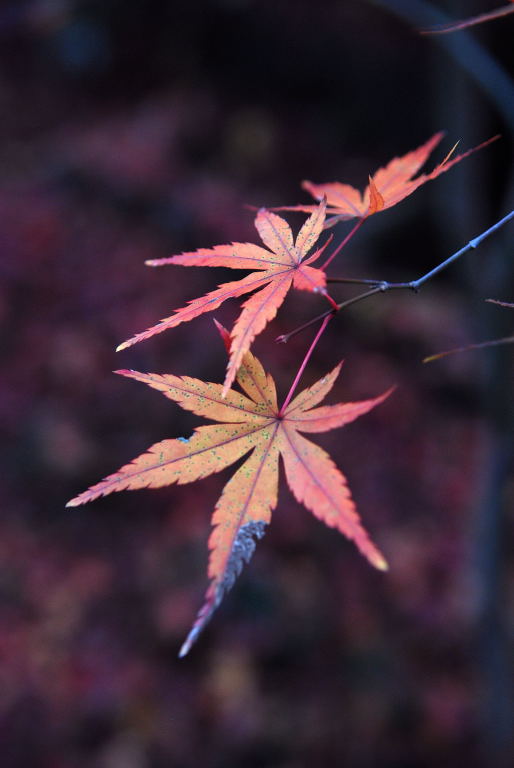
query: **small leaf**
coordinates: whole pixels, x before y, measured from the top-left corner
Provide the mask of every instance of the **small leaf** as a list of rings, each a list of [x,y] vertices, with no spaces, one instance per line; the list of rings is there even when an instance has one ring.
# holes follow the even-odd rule
[[[465,158],[499,138],[495,136],[474,148],[456,156],[452,156],[455,146],[430,173],[416,175],[443,137],[443,132],[438,132],[424,144],[403,156],[395,158],[384,167],[379,169],[369,180],[369,184],[362,194],[355,188],[347,184],[336,182],[320,184],[304,181],[301,186],[317,200],[327,199],[325,229],[332,226],[339,221],[355,218],[365,218],[380,211],[389,209],[410,195],[429,180],[433,180]],[[284,210],[310,212],[314,210],[313,205],[280,206],[274,210]]]
[[[325,219],[326,202],[322,200],[302,227],[295,242],[290,228],[286,221],[279,216],[263,208],[256,215],[255,225],[263,241],[270,250],[249,243],[234,243],[182,254],[159,260],[152,260],[146,263],[152,266],[171,264],[186,266],[203,266],[261,270],[236,281],[223,284],[203,297],[190,301],[188,305],[150,328],[132,337],[118,346],[118,351],[216,309],[226,300],[252,292],[256,292],[243,305],[243,310],[232,330],[230,352],[223,392],[225,396],[233,382],[244,355],[249,349],[254,339],[275,316],[291,286],[301,290],[325,293],[326,279],[324,271],[304,265],[304,259],[310,264],[321,255],[323,248],[306,258],[322,232]]]

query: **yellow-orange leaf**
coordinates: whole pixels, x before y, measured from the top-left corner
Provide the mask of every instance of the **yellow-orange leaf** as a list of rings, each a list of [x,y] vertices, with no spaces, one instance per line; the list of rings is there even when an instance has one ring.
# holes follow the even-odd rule
[[[302,436],[301,432],[323,432],[351,422],[383,401],[389,392],[371,400],[317,407],[332,387],[340,370],[340,365],[313,385],[295,397],[283,411],[279,410],[274,382],[251,352],[245,352],[236,378],[242,392],[230,390],[224,398],[222,385],[179,376],[141,373],[123,370],[118,373],[145,383],[189,411],[209,418],[218,423],[198,427],[189,439],[170,439],[159,442],[133,461],[68,502],[68,506],[76,506],[116,491],[188,483],[222,470],[244,456],[250,454],[227,483],[215,507],[212,532],[209,542],[210,554],[208,572],[210,582],[203,605],[180,653],[185,655],[253,553],[256,540],[263,536],[277,502],[280,455],[284,463],[286,478],[293,493],[314,515],[352,540],[372,565],[381,570],[387,569],[386,561],[362,526],[344,476],[325,451]]]

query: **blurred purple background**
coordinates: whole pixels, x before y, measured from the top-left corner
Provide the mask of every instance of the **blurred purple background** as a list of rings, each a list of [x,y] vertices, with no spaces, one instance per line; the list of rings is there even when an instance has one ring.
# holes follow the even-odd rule
[[[387,768],[510,766],[512,757],[513,568],[512,548],[513,466],[512,347],[468,353],[423,366],[420,359],[436,351],[512,333],[512,312],[482,302],[489,296],[513,302],[512,224],[415,295],[391,294],[358,304],[332,322],[302,380],[305,386],[346,358],[332,401],[362,399],[399,385],[390,401],[352,426],[318,438],[346,473],[365,523],[392,564],[388,575],[375,573],[347,541],[315,520],[283,488],[272,525],[256,554],[188,658],[176,656],[205,592],[210,512],[231,470],[191,486],[115,495],[80,509],[64,509],[67,500],[163,438],[189,434],[200,421],[148,389],[110,374],[121,367],[222,380],[226,356],[208,315],[116,355],[115,345],[235,274],[226,270],[148,269],[144,260],[233,240],[257,241],[251,213],[244,205],[281,205],[308,201],[298,182],[339,180],[363,187],[370,172],[446,128],[448,134],[432,165],[460,139],[460,152],[499,132],[503,139],[467,160],[393,209],[370,219],[330,269],[332,275],[403,280],[415,279],[512,209],[512,139],[514,135],[514,89],[510,77],[513,23],[511,18],[444,38],[422,37],[413,29],[439,20],[433,7],[423,2],[222,0],[185,4],[162,0],[19,0],[0,9],[0,290],[2,467],[0,537],[0,763],[3,768],[290,768],[337,766]],[[254,347],[284,396],[313,334],[276,346],[273,339],[325,309],[319,298],[294,293]],[[457,19],[499,6],[499,2],[439,2],[437,8]],[[215,314],[229,327],[239,311],[235,300]],[[332,292],[339,301],[353,293],[341,286]],[[334,229],[337,243],[351,224]]]

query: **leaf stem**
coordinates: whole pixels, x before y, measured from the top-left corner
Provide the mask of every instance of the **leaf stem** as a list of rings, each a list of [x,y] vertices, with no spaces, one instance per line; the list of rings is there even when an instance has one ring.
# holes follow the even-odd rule
[[[337,247],[328,259],[324,263],[320,268],[324,272],[326,269],[332,261],[351,239],[358,230],[366,220],[367,216],[362,216],[364,217],[360,218],[351,230]]]
[[[325,291],[323,294],[332,308],[333,311],[336,312],[338,311],[339,307],[335,300]]]
[[[307,352],[302,362],[293,382],[284,402],[279,412],[279,417],[283,416],[286,409],[289,404],[307,364],[320,338],[334,313],[334,311],[328,311],[323,317],[322,323]]]
[[[343,282],[355,284],[370,285],[370,290],[361,293],[348,300],[338,304],[333,309],[319,315],[290,332],[277,337],[276,341],[286,343],[291,338],[317,322],[333,315],[338,311],[378,293],[383,293],[393,290],[411,290],[417,293],[426,282],[453,263],[469,250],[477,248],[481,242],[500,228],[514,217],[514,210],[472,240],[434,268],[417,279],[412,281],[395,283],[387,281],[365,280],[346,278],[328,278],[328,282]]]

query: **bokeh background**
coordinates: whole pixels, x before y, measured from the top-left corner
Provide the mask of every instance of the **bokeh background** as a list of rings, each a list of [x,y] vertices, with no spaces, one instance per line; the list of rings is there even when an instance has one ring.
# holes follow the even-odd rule
[[[396,208],[371,218],[331,267],[332,276],[415,279],[511,210],[513,142],[512,17],[445,38],[421,37],[415,28],[492,9],[499,1],[369,2],[362,0],[217,0],[185,4],[167,0],[5,0],[0,9],[0,290],[2,467],[0,533],[0,762],[3,768],[325,768],[408,768],[511,765],[513,722],[512,678],[513,590],[512,346],[467,353],[422,366],[421,359],[432,352],[512,333],[513,312],[483,302],[488,296],[513,302],[512,224],[424,287],[420,295],[390,294],[354,306],[330,324],[302,381],[308,385],[344,357],[344,369],[331,401],[372,397],[395,383],[399,388],[386,404],[346,429],[318,437],[347,475],[363,519],[392,564],[388,575],[375,573],[348,542],[312,518],[283,488],[273,522],[251,563],[187,659],[176,655],[203,597],[211,511],[230,471],[190,486],[114,495],[83,508],[64,509],[67,500],[160,440],[189,434],[200,421],[145,387],[110,374],[121,367],[222,380],[225,352],[208,315],[116,355],[115,345],[229,277],[228,270],[148,269],[143,261],[230,240],[256,240],[251,211],[244,207],[308,202],[298,182],[340,180],[364,187],[368,173],[444,129],[448,132],[433,161],[440,161],[458,139],[460,152],[499,132],[503,138],[416,192]],[[325,309],[318,298],[295,293],[254,347],[284,395],[312,337],[306,333],[279,347],[273,339]],[[240,306],[236,300],[219,309],[216,318],[230,326]],[[340,301],[354,290],[339,286],[333,293]],[[337,243],[351,225],[334,229]]]

